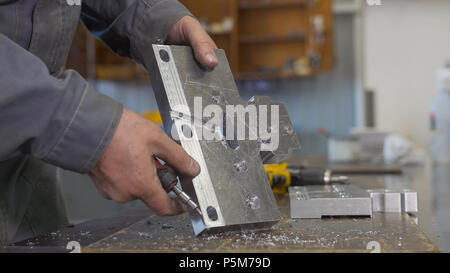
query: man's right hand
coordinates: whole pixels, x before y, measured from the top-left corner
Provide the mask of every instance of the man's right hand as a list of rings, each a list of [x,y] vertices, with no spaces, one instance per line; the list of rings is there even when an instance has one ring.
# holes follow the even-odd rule
[[[171,199],[162,187],[157,176],[157,172],[153,156],[160,158],[181,174],[188,175],[193,177],[199,174],[200,168],[197,162],[185,152],[183,148],[172,140],[160,129],[158,125],[147,120],[134,112],[124,109],[120,122],[112,139],[104,154],[89,174],[97,188],[104,198],[113,200],[122,203],[138,199],[142,200],[149,208],[159,215],[175,215],[185,212],[186,208],[180,201]]]

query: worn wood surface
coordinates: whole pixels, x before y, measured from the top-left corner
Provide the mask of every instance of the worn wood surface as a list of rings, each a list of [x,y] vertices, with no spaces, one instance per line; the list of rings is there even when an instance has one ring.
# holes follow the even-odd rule
[[[276,197],[283,216],[283,220],[269,230],[257,231],[239,231],[216,234],[205,234],[195,238],[188,215],[169,217],[160,217],[152,214],[143,206],[132,208],[117,215],[94,220],[15,244],[8,249],[12,252],[30,251],[35,252],[64,252],[68,241],[79,241],[84,252],[368,252],[367,246],[379,244],[381,252],[438,252],[436,246],[432,244],[421,229],[408,214],[389,214],[377,213],[371,218],[335,218],[292,220],[289,216],[289,197],[285,195]],[[372,175],[351,176],[351,183],[367,189],[373,189],[389,187],[414,187],[415,183],[408,182],[413,176],[419,186],[428,183],[423,170],[419,168],[416,172],[407,172],[403,175],[392,176]],[[429,198],[422,190],[419,210],[423,210]],[[424,215],[419,215],[420,221],[428,221]],[[312,166],[323,166],[318,162]]]
[[[153,215],[103,239],[82,248],[86,252],[330,252],[369,252],[368,247],[379,243],[382,252],[436,252],[436,248],[407,214],[374,214],[372,218],[327,218],[323,219],[293,220],[289,218],[289,200],[288,195],[277,197],[283,216],[282,221],[269,230],[253,231],[237,231],[215,234],[205,234],[198,237],[194,236],[188,215],[184,215],[172,217],[161,217]]]

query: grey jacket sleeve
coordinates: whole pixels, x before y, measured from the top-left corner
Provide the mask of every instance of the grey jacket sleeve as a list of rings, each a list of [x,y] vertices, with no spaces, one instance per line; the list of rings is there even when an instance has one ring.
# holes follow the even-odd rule
[[[121,117],[122,105],[94,91],[84,79],[76,71],[69,70],[63,73],[59,79],[50,75],[45,64],[41,60],[18,45],[0,33],[0,59],[2,63],[0,71],[0,161],[21,154],[28,154],[51,164],[82,173],[90,171],[103,153],[111,138]]]
[[[146,68],[145,60],[145,56],[150,50],[152,44],[162,44],[166,41],[169,30],[178,20],[187,15],[192,15],[183,5],[176,0],[84,0],[82,3],[82,10],[81,17],[82,21],[92,34],[104,41],[111,49],[119,55],[129,57]]]

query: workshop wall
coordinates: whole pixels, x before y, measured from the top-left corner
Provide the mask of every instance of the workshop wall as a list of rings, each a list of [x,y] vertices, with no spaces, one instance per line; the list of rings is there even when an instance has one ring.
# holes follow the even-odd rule
[[[383,1],[381,6],[365,7],[363,19],[364,23],[363,31],[364,41],[364,75],[365,87],[376,92],[376,123],[380,129],[398,131],[410,137],[425,148],[429,148],[429,110],[431,102],[436,93],[436,71],[444,66],[445,62],[450,59],[450,37],[447,32],[450,27],[450,1],[444,0],[431,0],[427,1],[413,0],[398,0],[394,1]]]

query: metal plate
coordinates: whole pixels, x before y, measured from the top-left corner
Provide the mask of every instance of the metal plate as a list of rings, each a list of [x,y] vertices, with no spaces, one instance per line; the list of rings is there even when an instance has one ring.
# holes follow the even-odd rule
[[[352,185],[330,185],[328,186],[316,186],[294,187],[290,187],[289,191],[291,210],[291,218],[309,219],[314,219],[321,218],[325,216],[372,216],[372,202],[368,192]]]
[[[182,188],[198,203],[203,214],[203,218],[195,214],[191,214],[194,231],[196,235],[206,230],[217,230],[242,228],[267,227],[272,225],[280,220],[280,213],[275,201],[267,176],[264,170],[260,152],[262,142],[258,139],[252,139],[250,134],[244,139],[237,142],[232,142],[221,139],[207,140],[201,137],[207,132],[218,134],[224,134],[225,128],[209,128],[202,111],[207,105],[215,105],[226,112],[226,105],[249,105],[240,97],[225,54],[223,50],[215,50],[220,64],[212,71],[203,68],[196,62],[191,47],[154,45],[152,55],[147,57],[148,67],[152,67],[150,74],[157,102],[160,109],[166,132],[173,137],[179,137],[179,141],[184,148],[200,165],[202,171],[196,178],[190,179],[185,177],[181,179]],[[292,148],[298,148],[298,143],[290,121],[283,121],[285,131],[290,132],[290,138],[296,141],[292,143]],[[238,119],[235,125],[239,127],[239,123],[247,121]],[[182,132],[189,127],[190,136]],[[286,112],[282,117],[289,119]]]

